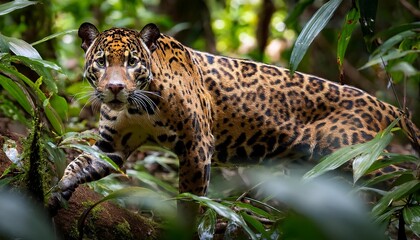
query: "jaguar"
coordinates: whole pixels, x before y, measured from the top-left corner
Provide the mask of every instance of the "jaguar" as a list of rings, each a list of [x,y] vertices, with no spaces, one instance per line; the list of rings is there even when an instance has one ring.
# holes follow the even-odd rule
[[[400,118],[398,126],[404,130],[418,153],[420,142],[420,131],[404,112],[355,87],[343,85],[314,76],[297,72],[291,73],[288,69],[249,60],[226,57],[198,51],[183,45],[174,38],[161,33],[155,24],[148,24],[140,31],[123,28],[114,28],[101,32],[91,23],[83,23],[78,30],[85,56],[84,76],[93,88],[92,104],[97,106],[100,112],[99,129],[100,138],[92,147],[104,153],[119,166],[141,145],[157,145],[175,153],[179,159],[179,191],[205,196],[209,183],[211,166],[221,166],[251,164],[263,164],[267,162],[297,159],[316,161],[342,147],[369,141],[396,119]],[[68,200],[79,184],[99,179],[115,171],[109,163],[93,155],[83,153],[68,164],[54,197]]]

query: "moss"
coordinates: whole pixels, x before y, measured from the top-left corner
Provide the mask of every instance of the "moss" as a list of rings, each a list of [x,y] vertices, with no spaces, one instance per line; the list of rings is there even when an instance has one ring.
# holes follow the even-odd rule
[[[132,239],[134,238],[132,233],[131,230],[130,224],[124,219],[123,218],[122,222],[116,225],[114,230],[115,236],[119,239]]]
[[[68,235],[69,239],[78,239],[79,237],[79,233],[77,225],[77,221],[75,221],[72,225],[69,232],[68,231]]]
[[[83,229],[84,235],[90,239],[96,239],[97,232],[96,223],[96,219],[100,219],[100,215],[102,211],[106,211],[99,205],[98,205],[91,209],[85,220]],[[82,206],[87,209],[91,207],[94,203],[93,201],[84,201],[86,202],[82,202]]]
[[[34,114],[33,121],[33,126],[30,134],[28,140],[24,142],[24,150],[23,155],[25,167],[25,185],[28,193],[36,200],[40,203],[44,204],[44,177],[46,168],[46,164],[44,150],[44,146],[41,141],[42,124],[36,114]]]

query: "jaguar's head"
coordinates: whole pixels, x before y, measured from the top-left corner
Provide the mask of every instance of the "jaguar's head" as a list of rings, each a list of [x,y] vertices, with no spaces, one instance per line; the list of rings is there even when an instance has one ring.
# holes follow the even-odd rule
[[[151,69],[151,55],[157,47],[156,42],[160,36],[160,32],[156,25],[152,24],[146,25],[140,32],[133,30],[122,28],[113,28],[100,33],[95,26],[89,23],[83,23],[79,29],[78,34],[82,41],[82,47],[86,54],[86,58],[84,72],[84,76],[94,88],[93,102],[97,102],[107,104],[111,109],[118,110],[131,106],[139,109],[146,108],[151,103],[146,95],[148,86],[153,76]]]

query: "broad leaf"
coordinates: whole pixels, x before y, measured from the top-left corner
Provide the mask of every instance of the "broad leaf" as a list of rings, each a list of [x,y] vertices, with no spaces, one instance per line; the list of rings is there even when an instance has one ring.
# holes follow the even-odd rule
[[[37,73],[38,75],[42,77],[42,81],[46,86],[48,91],[55,94],[58,93],[58,90],[56,82],[50,70],[61,71],[60,67],[54,63],[45,60],[39,59],[34,59],[28,58],[24,56],[10,56],[9,59],[10,61],[23,64],[27,66]]]
[[[419,160],[420,159],[412,155],[406,155],[391,153],[383,153],[384,159],[379,160],[374,162],[370,168],[367,172],[371,172],[378,169],[391,165],[395,165],[395,164],[411,162],[412,163],[418,163]]]
[[[259,208],[247,203],[236,201],[232,203],[233,206],[241,208],[244,210],[246,210],[248,212],[252,212],[254,215],[262,217],[268,219],[273,219],[273,217],[274,215],[267,212],[260,208]]]
[[[380,200],[374,207],[372,211],[373,216],[377,217],[383,213],[392,203],[404,197],[407,197],[409,194],[419,190],[420,188],[420,181],[418,180],[413,180],[408,182],[407,182],[396,187],[391,191],[385,194]]]
[[[270,239],[270,236],[268,232],[262,223],[255,218],[243,211],[240,213],[243,218],[248,224],[254,228],[266,239]]]
[[[220,215],[226,218],[239,226],[240,226],[248,233],[252,240],[253,239],[257,239],[257,238],[254,233],[247,225],[241,216],[236,213],[231,209],[227,207],[220,203],[214,201],[206,197],[202,197],[198,196],[188,193],[183,193],[178,195],[178,199],[182,200],[183,199],[187,198],[192,199],[203,205],[204,205],[212,209]]]
[[[32,115],[33,113],[32,101],[28,95],[22,90],[22,86],[15,82],[9,78],[2,75],[0,75],[0,84],[10,95],[12,97],[17,101],[28,114]]]
[[[201,218],[199,222],[197,230],[200,238],[200,240],[210,240],[214,239],[216,220],[216,212],[212,209],[208,209]]]
[[[293,48],[290,60],[290,66],[291,74],[293,74],[306,52],[312,42],[318,34],[325,26],[329,21],[336,9],[341,4],[342,0],[331,0],[324,4],[314,15],[307,23],[298,37]]]
[[[2,42],[6,42],[7,43],[10,50],[11,51],[15,54],[19,56],[24,56],[29,58],[38,59],[42,59],[37,50],[34,48],[28,43],[20,39],[5,36],[0,33],[0,38],[2,38]]]
[[[356,145],[350,146],[342,148],[327,156],[320,160],[320,163],[319,163],[305,174],[302,178],[306,181],[319,176],[329,171],[334,170],[338,168],[350,160],[353,159],[361,154],[360,148],[362,148],[361,143]]]
[[[63,121],[67,119],[68,109],[68,104],[65,98],[60,96],[56,94],[54,94],[50,97],[49,102],[54,110],[55,109],[57,113]]]
[[[64,151],[57,146],[56,143],[49,139],[43,139],[43,143],[45,147],[45,149],[48,153],[47,156],[50,161],[54,164],[58,176],[56,177],[61,178],[63,173],[65,172],[65,168],[67,167],[66,155]]]
[[[382,31],[376,34],[372,39],[382,38],[385,39],[395,36],[402,32],[404,32],[410,30],[415,30],[420,28],[420,22],[411,22],[413,23],[404,24],[394,27],[389,28],[389,29]]]
[[[380,223],[389,222],[390,219],[404,207],[401,206],[397,206],[389,209],[387,211],[380,215],[376,217],[375,218],[374,220],[376,223]]]
[[[127,170],[127,175],[133,177],[134,177],[145,183],[155,187],[156,188],[157,186],[163,188],[163,189],[171,194],[175,195],[178,194],[178,190],[171,185],[161,180],[146,172],[131,170]]]
[[[392,72],[401,72],[407,77],[411,77],[420,74],[420,72],[410,64],[404,61],[400,61],[402,62],[399,62],[393,66],[391,67],[393,68],[389,69]]]
[[[362,186],[374,186],[379,183],[384,182],[389,180],[394,179],[403,175],[413,175],[413,171],[411,170],[400,170],[402,171],[397,171],[389,173],[384,174],[370,178],[362,183]]]
[[[386,55],[378,56],[380,55],[375,56],[364,65],[358,69],[361,70],[367,68],[374,65],[379,64],[385,63],[390,60],[397,59],[401,58],[409,54],[418,53],[420,53],[420,50],[411,50],[403,51],[395,50],[390,50]]]
[[[420,206],[418,205],[416,206],[408,206],[403,209],[403,216],[406,223],[409,227],[416,235],[418,237],[420,237]]]
[[[9,2],[0,5],[0,16],[5,15],[9,13],[18,9],[24,8],[28,6],[38,3],[35,1],[17,0]]]
[[[53,108],[48,99],[44,98],[46,99],[43,102],[43,108],[46,116],[49,122],[58,135],[62,135],[65,131],[64,124],[63,125],[62,119],[57,112],[55,108]]]
[[[412,31],[407,31],[400,33],[397,35],[393,36],[380,45],[372,54],[373,55],[379,55],[381,56],[391,49],[397,44],[401,42],[405,39],[416,35],[416,33]]]
[[[1,101],[0,107],[0,111],[4,116],[9,118],[15,121],[17,121],[21,123],[29,128],[31,123],[31,122],[28,121],[27,116],[25,116],[25,111],[22,111],[21,108],[20,104],[16,104],[16,101],[13,100],[13,101],[5,97],[5,95],[0,95],[0,103]]]
[[[368,142],[345,147],[338,150],[334,152],[328,156],[323,158],[320,163],[307,172],[303,177],[304,181],[321,175],[328,171],[336,169],[352,159],[356,159],[353,164],[354,180],[355,183],[370,167],[382,152],[389,142],[392,136],[389,134],[392,129],[398,121],[400,119],[397,119],[388,126],[384,131],[377,134],[374,139]]]
[[[50,105],[44,92],[40,90],[38,84],[42,82],[42,76],[35,83],[21,73],[13,69],[6,65],[0,63],[0,71],[14,80],[19,81],[19,80],[26,84],[37,99],[35,101],[42,103],[45,114],[54,130],[60,135],[64,133],[64,125],[61,119],[58,115],[55,109],[51,107],[51,103]]]
[[[71,144],[69,143],[80,142],[89,143],[94,144],[94,141],[99,140],[100,138],[99,134],[96,133],[91,130],[85,130],[87,131],[79,132],[68,132],[63,135],[62,134],[62,139],[60,145]],[[91,141],[94,140],[93,142]]]
[[[398,123],[399,119],[392,122],[384,131],[377,134],[374,139],[364,145],[369,147],[363,151],[362,155],[361,155],[354,159],[352,166],[353,168],[353,176],[354,182],[358,182],[356,181],[365,174],[372,165],[379,157],[386,147],[390,142],[392,138],[391,131],[396,124]]]

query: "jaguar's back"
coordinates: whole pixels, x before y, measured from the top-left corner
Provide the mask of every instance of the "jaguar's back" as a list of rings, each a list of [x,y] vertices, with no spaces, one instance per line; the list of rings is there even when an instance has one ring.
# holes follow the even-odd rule
[[[331,82],[314,76],[298,73],[291,76],[290,72],[286,69],[246,60],[241,60],[211,55],[206,53],[194,52],[194,56],[200,64],[206,88],[211,94],[212,103],[213,131],[216,143],[214,159],[222,163],[229,162],[238,164],[245,163],[257,163],[274,158],[292,158],[318,159],[344,146],[356,144],[370,140],[379,132],[383,130],[397,117],[403,117],[403,113],[395,107],[383,102],[356,88]],[[413,124],[409,123],[418,132]],[[413,138],[418,140],[418,136]]]
[[[84,23],[78,31],[83,41],[82,46],[86,52],[85,76],[94,88],[96,101],[101,104],[99,129],[101,138],[94,147],[104,152],[120,166],[135,149],[144,144],[155,144],[166,148],[176,153],[180,160],[180,191],[203,195],[207,192],[211,164],[250,164],[273,159],[277,160],[298,158],[317,159],[341,147],[367,141],[386,128],[396,117],[401,117],[400,126],[406,131],[417,150],[420,143],[420,133],[417,127],[396,108],[375,98],[356,88],[337,84],[317,77],[298,73],[291,76],[287,69],[256,62],[212,55],[194,50],[184,46],[173,38],[161,34],[155,25],[149,24],[141,32],[118,28],[108,30],[101,33],[93,25]],[[89,155],[81,155],[68,166],[59,184],[63,196],[68,199],[76,186],[84,182],[98,179],[112,171],[111,167],[101,160]]]

